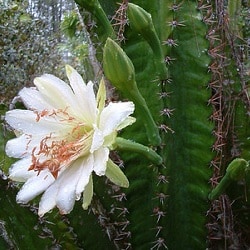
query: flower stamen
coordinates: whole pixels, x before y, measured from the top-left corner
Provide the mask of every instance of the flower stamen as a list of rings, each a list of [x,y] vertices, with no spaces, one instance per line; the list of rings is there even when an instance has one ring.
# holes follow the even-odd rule
[[[93,140],[92,139],[93,132],[87,132],[84,126],[77,125],[79,126],[73,128],[72,133],[69,134],[67,140],[66,139],[49,142],[52,138],[52,134],[42,139],[40,143],[39,151],[36,153],[36,146],[32,151],[32,163],[28,170],[38,171],[38,175],[43,169],[48,169],[54,177],[56,179],[61,168],[66,167],[73,161],[80,156],[85,154],[89,150],[90,146],[89,140]]]

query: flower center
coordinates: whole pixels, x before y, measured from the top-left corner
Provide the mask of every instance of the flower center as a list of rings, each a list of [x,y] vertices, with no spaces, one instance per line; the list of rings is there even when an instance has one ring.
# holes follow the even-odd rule
[[[61,110],[60,115],[61,121],[66,121],[72,125],[73,129],[71,130],[65,131],[64,136],[52,138],[52,133],[49,135],[44,137],[40,142],[39,149],[36,147],[33,148],[32,153],[32,163],[28,170],[38,171],[38,175],[43,169],[48,169],[56,179],[60,170],[64,167],[69,167],[70,163],[79,157],[85,155],[89,152],[92,142],[93,132],[92,128],[83,124],[76,123],[75,118],[70,117],[67,113],[63,118],[61,115]],[[42,113],[37,114],[37,118],[38,116],[37,123],[44,116],[45,112],[43,110]],[[47,115],[51,116],[51,113],[47,113]],[[56,116],[57,112],[53,111]]]

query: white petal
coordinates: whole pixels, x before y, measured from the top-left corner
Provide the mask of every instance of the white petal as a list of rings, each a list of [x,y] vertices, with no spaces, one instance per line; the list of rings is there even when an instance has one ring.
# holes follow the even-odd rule
[[[52,110],[53,108],[53,106],[52,106],[48,103],[47,102],[40,93],[39,91],[38,91],[34,88],[23,88],[19,93],[19,95],[21,98],[26,107],[29,109],[40,111],[47,109],[48,110]]]
[[[18,193],[16,198],[18,203],[26,203],[28,202],[43,192],[53,183],[55,179],[54,178],[49,171],[45,170],[42,170],[39,175],[34,176],[27,180]]]
[[[76,188],[76,198],[79,199],[85,187],[88,183],[90,178],[91,172],[92,174],[94,164],[94,160],[93,155],[88,156],[90,157],[85,158],[83,162],[82,161],[81,171],[78,182]]]
[[[76,100],[75,101],[75,96],[70,86],[63,81],[53,75],[45,74],[44,76],[38,77],[34,79],[34,84],[35,84],[45,100],[51,105],[56,108],[64,110],[66,108],[70,113],[75,115],[76,117],[79,113],[79,106]]]
[[[93,88],[93,84],[91,81],[86,85],[79,73],[70,66],[66,64],[66,72],[70,82],[70,84],[75,94],[75,97],[79,105],[81,112],[80,112],[83,117],[83,119],[87,121],[89,123],[94,123],[96,118],[97,110],[97,105],[95,95]]]
[[[37,114],[32,111],[28,110],[20,110],[17,109],[6,112],[5,119],[7,122],[12,128],[22,132],[22,133],[33,134],[46,134],[50,133],[54,131],[64,130],[66,126],[67,129],[67,123],[54,118],[55,117],[46,116],[48,117],[42,117],[38,122],[37,119]]]
[[[12,139],[7,142],[5,149],[6,154],[10,157],[19,158],[28,157],[26,156],[30,154],[28,151],[27,145],[30,144],[30,136],[24,134],[17,138]]]
[[[94,152],[94,170],[96,174],[100,176],[105,175],[107,162],[109,158],[109,152],[108,148],[103,148],[103,147]]]
[[[23,182],[24,182],[30,178],[38,174],[37,173],[37,172],[28,170],[31,164],[31,157],[26,157],[28,158],[24,158],[18,161],[13,164],[12,165],[9,170],[9,178],[14,181]]]
[[[119,126],[129,115],[133,113],[134,109],[134,104],[131,102],[122,102],[118,103],[109,103],[109,105],[103,109],[103,110],[100,116],[100,120],[99,127],[103,132],[104,136],[108,135],[118,128]]]
[[[32,154],[32,153],[35,147],[36,148],[35,152],[38,152],[40,148],[41,141],[46,138],[46,141],[47,145],[50,145],[52,141],[61,141],[66,137],[68,136],[67,131],[67,129],[64,136],[64,134],[56,133],[58,134],[53,133],[45,135],[38,135],[40,134],[33,135],[28,135],[24,134],[16,138],[10,139],[6,144],[5,150],[6,154],[10,157],[18,158],[22,158],[27,157],[27,156]]]
[[[82,158],[79,158],[58,177],[58,181],[60,181],[60,186],[57,193],[56,202],[57,206],[62,214],[66,214],[70,212],[73,208],[76,198],[76,188],[78,181],[80,177],[82,162]]]
[[[41,216],[42,216],[46,213],[53,209],[56,205],[56,201],[57,193],[59,188],[60,180],[59,182],[57,178],[48,188],[44,193],[41,198],[39,205],[38,215]]]
[[[95,126],[94,127],[94,132],[93,136],[92,143],[90,150],[90,153],[92,153],[96,150],[98,149],[103,145],[104,141],[104,137],[102,131],[100,130]]]

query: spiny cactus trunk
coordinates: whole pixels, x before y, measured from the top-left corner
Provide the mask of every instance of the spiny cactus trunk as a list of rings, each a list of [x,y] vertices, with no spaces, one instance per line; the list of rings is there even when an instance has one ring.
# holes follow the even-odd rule
[[[196,4],[189,1],[182,4],[180,9],[174,13],[172,25],[176,20],[177,24],[169,38],[175,41],[177,45],[172,47],[169,56],[176,59],[169,67],[171,76],[172,82],[166,86],[166,91],[172,93],[166,101],[167,105],[165,109],[173,110],[173,115],[165,115],[166,123],[176,132],[167,134],[165,141],[166,146],[164,151],[166,162],[167,174],[169,177],[169,184],[168,191],[169,197],[166,217],[167,225],[167,241],[170,249],[205,249],[206,243],[206,212],[208,208],[207,196],[210,188],[208,181],[211,175],[211,170],[209,167],[212,156],[211,147],[213,142],[212,131],[213,125],[209,119],[211,112],[211,108],[206,104],[211,94],[211,90],[206,87],[210,79],[210,75],[207,70],[210,60],[207,54],[208,43],[205,38],[206,31],[206,27],[201,20],[201,14],[197,9]]]

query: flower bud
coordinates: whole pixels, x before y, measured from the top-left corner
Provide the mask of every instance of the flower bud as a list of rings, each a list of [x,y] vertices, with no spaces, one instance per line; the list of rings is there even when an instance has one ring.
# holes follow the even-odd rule
[[[138,33],[143,34],[145,33],[143,32],[148,32],[149,29],[154,29],[152,19],[151,14],[147,12],[142,8],[137,5],[130,3],[128,5],[128,14],[129,20],[134,29],[137,30]]]
[[[147,135],[151,144],[156,146],[160,144],[161,140],[159,134],[158,128],[155,123],[145,100],[139,91],[135,79],[135,72],[134,67],[130,59],[118,44],[109,38],[108,38],[104,47],[103,62],[104,73],[108,80],[129,99],[135,103],[137,109],[143,120],[146,129]]]
[[[235,181],[238,181],[244,178],[245,176],[248,165],[248,162],[244,159],[240,158],[236,158],[230,163],[226,171],[226,176],[227,174],[230,178],[231,179]]]
[[[113,39],[108,38],[104,47],[103,60],[103,66],[105,75],[110,82],[118,89],[122,91],[128,90],[132,88],[137,88],[135,84],[135,72],[134,67],[130,59],[118,44],[112,40]]]
[[[236,158],[231,162],[227,168],[225,176],[223,177],[217,186],[213,189],[208,198],[211,200],[217,199],[227,188],[233,181],[237,181],[242,180],[245,176],[248,169],[249,164],[248,163],[245,159],[240,158]]]
[[[161,156],[157,154],[154,150],[139,143],[133,142],[135,141],[127,140],[125,139],[120,137],[116,137],[115,141],[113,146],[115,150],[128,151],[134,152],[139,154],[140,155],[144,155],[149,160],[155,164],[159,165],[162,164],[162,160]]]
[[[165,58],[162,49],[159,37],[158,36],[154,27],[151,15],[142,8],[134,4],[130,3],[128,5],[128,15],[129,23],[134,30],[138,33],[142,35],[142,36],[147,42],[151,48],[154,54],[154,61],[157,69],[159,73],[160,80],[166,80],[168,77],[168,73],[165,62]]]

